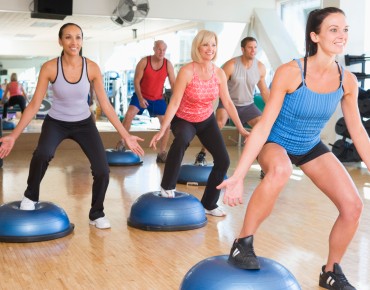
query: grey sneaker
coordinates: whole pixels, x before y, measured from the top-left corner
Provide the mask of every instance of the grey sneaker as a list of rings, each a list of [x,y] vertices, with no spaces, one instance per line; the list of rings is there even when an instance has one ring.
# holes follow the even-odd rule
[[[126,150],[126,148],[121,139],[117,144],[115,149],[117,150],[115,151],[125,152]]]
[[[333,272],[329,271],[325,272],[325,264],[322,268],[319,279],[319,286],[320,286],[326,289],[337,290],[356,290],[356,288],[351,285],[343,273],[341,268],[339,264],[335,263],[333,268]]]
[[[157,154],[156,162],[159,163],[166,163],[167,156],[167,152],[165,151],[162,152]]]
[[[253,244],[253,235],[244,238],[240,238],[235,240],[231,249],[229,257],[228,262],[239,268],[243,269],[254,270],[259,270],[260,266],[259,261],[254,251]]]

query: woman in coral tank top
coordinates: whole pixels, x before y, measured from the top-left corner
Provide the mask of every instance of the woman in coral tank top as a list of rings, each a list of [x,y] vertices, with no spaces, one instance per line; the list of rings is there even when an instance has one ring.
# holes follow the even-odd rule
[[[152,138],[150,146],[156,148],[156,144],[164,135],[166,128],[170,127],[175,138],[168,153],[161,185],[161,196],[173,198],[183,156],[190,143],[196,135],[204,146],[210,153],[214,160],[214,165],[208,179],[206,187],[201,201],[206,213],[215,216],[225,216],[224,212],[217,204],[221,192],[215,187],[225,178],[230,162],[228,153],[223,139],[215,118],[213,108],[213,101],[220,97],[224,106],[240,133],[244,136],[248,135],[240,121],[235,107],[230,98],[227,87],[227,80],[224,72],[213,63],[217,55],[217,47],[218,41],[217,36],[213,31],[200,30],[193,41],[191,53],[192,61],[181,68],[178,74],[170,103],[166,111],[160,131]]]

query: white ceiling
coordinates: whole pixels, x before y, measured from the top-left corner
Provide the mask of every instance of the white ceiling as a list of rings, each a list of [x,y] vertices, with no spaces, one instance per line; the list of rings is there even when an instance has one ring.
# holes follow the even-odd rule
[[[167,19],[146,19],[131,26],[122,27],[114,23],[109,16],[68,16],[63,20],[42,19],[38,18],[31,18],[30,13],[20,12],[0,12],[0,46],[2,41],[23,41],[22,43],[32,42],[57,41],[59,29],[64,23],[72,22],[81,26],[83,30],[85,42],[101,42],[126,43],[153,36],[196,26],[199,23],[190,21]],[[134,34],[133,29],[136,29],[137,40],[134,40]]]

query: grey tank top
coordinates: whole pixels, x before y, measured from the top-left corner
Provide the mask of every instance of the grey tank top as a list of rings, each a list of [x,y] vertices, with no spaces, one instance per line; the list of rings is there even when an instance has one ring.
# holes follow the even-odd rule
[[[55,81],[51,85],[53,93],[51,108],[48,113],[49,116],[57,120],[71,122],[80,121],[88,118],[91,114],[88,103],[88,96],[90,88],[90,83],[87,74],[87,67],[86,60],[83,56],[81,60],[83,62],[80,80],[75,83],[68,82],[65,78],[62,65],[62,59],[60,56],[57,61],[57,75]]]
[[[260,74],[258,68],[258,60],[254,59],[251,68],[246,68],[243,64],[241,60],[241,56],[236,58],[234,66],[234,71],[228,81],[228,88],[230,96],[235,106],[244,106],[252,104],[254,101],[254,93],[255,87],[260,79]]]

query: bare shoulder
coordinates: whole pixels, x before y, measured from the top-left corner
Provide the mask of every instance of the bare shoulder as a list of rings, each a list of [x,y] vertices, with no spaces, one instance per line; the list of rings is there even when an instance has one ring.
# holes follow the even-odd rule
[[[40,75],[41,73],[45,76],[51,81],[52,81],[56,78],[57,72],[57,64],[58,58],[54,58],[46,62],[42,65]]]
[[[184,78],[188,81],[190,81],[192,79],[194,70],[193,63],[193,62],[186,64],[180,68],[178,75],[179,78]]]
[[[357,95],[358,89],[358,81],[356,76],[351,72],[346,69],[344,69],[343,76],[343,87],[345,95],[349,94],[353,94],[355,92],[356,96]]]
[[[101,76],[100,68],[99,67],[97,63],[87,58],[86,57],[87,69],[88,75],[90,80],[94,80],[96,78]]]
[[[58,58],[54,58],[50,60],[45,62],[42,66],[42,68],[49,69],[52,67],[56,67],[55,68],[57,67],[57,62]]]
[[[296,61],[294,60],[291,61],[280,66],[278,68],[275,73],[274,78],[274,82],[276,83],[277,82],[284,88],[286,92],[292,92],[296,90],[296,89],[302,81],[302,76],[301,71]]]

